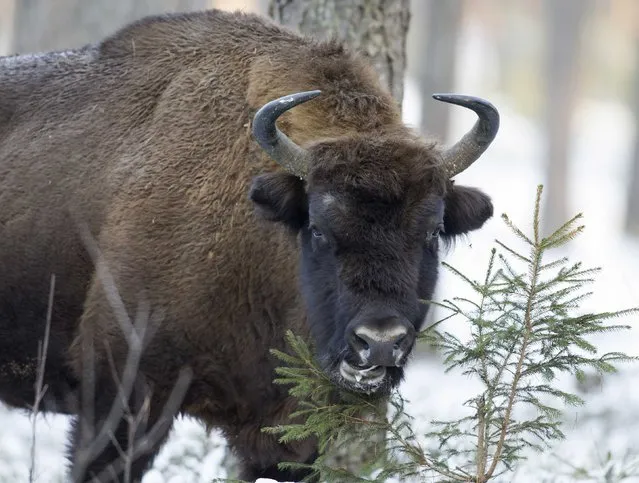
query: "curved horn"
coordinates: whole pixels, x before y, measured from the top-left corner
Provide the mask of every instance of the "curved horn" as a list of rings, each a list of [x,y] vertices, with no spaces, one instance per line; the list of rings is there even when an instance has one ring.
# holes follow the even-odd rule
[[[455,144],[441,153],[449,177],[453,177],[468,168],[473,162],[477,160],[488,147],[495,137],[499,129],[500,119],[497,109],[489,102],[480,98],[470,96],[451,94],[434,94],[433,98],[440,101],[462,106],[474,111],[479,118],[473,127]]]
[[[269,102],[260,108],[253,118],[252,132],[260,147],[275,161],[288,171],[302,178],[306,177],[308,173],[308,163],[306,151],[296,144],[277,128],[276,123],[278,117],[291,108],[317,97],[322,91],[314,90],[284,96]]]

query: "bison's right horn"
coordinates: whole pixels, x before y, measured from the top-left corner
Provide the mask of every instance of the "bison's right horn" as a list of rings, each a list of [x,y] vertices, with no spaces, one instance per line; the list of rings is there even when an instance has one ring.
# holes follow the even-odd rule
[[[466,169],[483,154],[495,137],[499,129],[500,119],[498,111],[490,102],[476,97],[451,94],[434,94],[433,97],[437,100],[462,106],[473,110],[479,118],[471,130],[467,133],[455,144],[442,153],[443,162],[450,178]]]
[[[322,91],[316,90],[288,95],[269,102],[260,108],[254,117],[252,128],[253,135],[258,143],[270,157],[288,171],[304,179],[308,173],[308,158],[306,150],[296,144],[277,128],[276,123],[278,117],[291,108],[317,97]]]

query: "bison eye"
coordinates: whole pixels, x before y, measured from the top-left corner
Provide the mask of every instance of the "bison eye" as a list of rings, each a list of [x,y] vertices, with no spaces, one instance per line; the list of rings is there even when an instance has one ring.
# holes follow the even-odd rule
[[[433,231],[428,235],[427,240],[428,241],[430,241],[437,238],[440,234],[445,232],[444,225],[443,223],[439,223]]]
[[[324,247],[328,245],[328,240],[326,236],[318,229],[312,225],[310,227],[311,235],[311,239],[313,250],[317,250]]]

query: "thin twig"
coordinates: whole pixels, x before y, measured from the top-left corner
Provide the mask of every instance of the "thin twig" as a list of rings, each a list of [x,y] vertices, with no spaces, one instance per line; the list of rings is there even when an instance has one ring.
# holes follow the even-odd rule
[[[109,443],[115,431],[125,413],[125,401],[128,401],[133,389],[142,353],[140,339],[136,336],[129,338],[130,343],[126,361],[124,367],[122,380],[118,388],[118,397],[115,398],[106,419],[102,424],[99,432],[88,445],[80,449],[76,455],[74,467],[74,477],[82,476],[88,466],[104,449]],[[141,325],[135,328],[130,332],[138,334],[138,330],[144,331],[143,326],[146,325],[146,317],[140,317],[137,322]]]
[[[36,439],[36,428],[40,405],[48,388],[44,383],[44,379],[50,334],[55,286],[55,274],[51,274],[51,278],[46,317],[44,337],[38,344],[38,366],[35,387],[35,395],[34,404],[32,410],[32,438],[30,456],[29,483],[33,483],[35,480]]]
[[[130,443],[132,450],[129,456],[123,458],[112,464],[97,477],[98,481],[109,472],[113,471],[117,474],[124,470],[125,465],[130,465],[138,458],[149,451],[153,446],[165,436],[173,421],[174,416],[182,403],[192,379],[193,375],[190,368],[186,367],[181,370],[177,380],[159,418],[150,430],[143,436]]]

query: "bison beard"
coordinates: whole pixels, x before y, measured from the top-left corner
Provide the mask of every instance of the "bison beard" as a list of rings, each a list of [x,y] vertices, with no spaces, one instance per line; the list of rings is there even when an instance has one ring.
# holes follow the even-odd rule
[[[128,26],[102,42],[73,51],[0,58],[0,354],[0,399],[15,407],[28,408],[34,403],[38,348],[45,334],[51,274],[56,277],[41,408],[74,415],[69,453],[74,481],[138,481],[163,443],[176,413],[190,414],[223,431],[242,462],[242,478],[272,477],[287,480],[302,476],[276,469],[279,461],[313,461],[315,443],[283,445],[259,429],[287,421],[296,402],[272,382],[275,363],[268,349],[285,350],[285,331],[311,336],[318,360],[338,386],[379,394],[398,384],[428,307],[418,301],[432,296],[437,276],[439,242],[481,227],[493,212],[489,198],[478,190],[457,186],[449,179],[478,158],[491,142],[499,125],[496,110],[484,101],[452,95],[436,98],[475,109],[480,119],[467,136],[446,151],[417,137],[402,125],[399,110],[369,65],[337,43],[312,41],[250,14],[209,12],[149,18]]]

